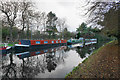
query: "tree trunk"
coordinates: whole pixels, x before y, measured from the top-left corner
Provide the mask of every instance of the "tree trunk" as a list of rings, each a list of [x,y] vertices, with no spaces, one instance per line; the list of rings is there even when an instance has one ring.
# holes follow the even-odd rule
[[[10,27],[10,43],[14,42],[13,41],[12,29],[12,24]]]
[[[20,40],[20,32],[18,32],[17,41]]]

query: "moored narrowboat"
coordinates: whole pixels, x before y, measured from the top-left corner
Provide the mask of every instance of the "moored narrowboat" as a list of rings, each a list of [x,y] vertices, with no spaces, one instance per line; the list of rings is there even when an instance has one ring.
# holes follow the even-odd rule
[[[67,45],[78,44],[79,43],[83,44],[84,42],[84,38],[80,38],[78,39],[71,39],[67,40]]]
[[[62,46],[67,45],[67,40],[20,40],[19,44],[15,44],[15,50],[24,50],[25,51],[35,49],[43,49],[53,47]]]
[[[88,45],[97,43],[97,39],[85,39],[85,45]]]

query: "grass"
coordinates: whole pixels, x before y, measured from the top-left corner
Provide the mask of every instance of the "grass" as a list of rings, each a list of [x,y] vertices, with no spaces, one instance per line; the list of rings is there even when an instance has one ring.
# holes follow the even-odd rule
[[[15,43],[8,43],[7,46],[15,46],[13,45],[18,44],[18,42],[13,42]],[[0,44],[0,47],[6,46],[4,44]]]
[[[65,77],[66,78],[72,74],[70,73],[74,73],[74,71],[75,71],[80,68],[78,67],[80,66],[77,66],[73,68],[72,72],[68,73]]]
[[[114,41],[114,40],[107,43],[103,46],[101,46],[101,47],[94,51],[92,54],[93,56],[96,52],[97,53],[104,48],[104,47],[105,46],[113,42],[116,42]]]
[[[9,42],[8,46],[14,46],[14,44],[10,44]]]
[[[82,63],[86,62],[88,59],[87,57]]]
[[[92,55],[93,55],[97,53],[105,47],[103,46],[97,49],[98,50],[93,51]],[[85,59],[82,63],[85,63],[88,59],[90,56],[89,57]],[[105,45],[109,44],[115,41],[111,41],[105,44]]]
[[[65,75],[65,79],[66,78],[72,74],[70,73],[69,73]]]

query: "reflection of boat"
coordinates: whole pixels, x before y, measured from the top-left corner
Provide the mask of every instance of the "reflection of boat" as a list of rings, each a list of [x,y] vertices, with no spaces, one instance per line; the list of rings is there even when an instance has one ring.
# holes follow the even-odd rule
[[[67,40],[67,45],[77,44],[78,43],[82,43],[82,45],[84,41],[83,38],[78,38],[80,39],[73,39]]]
[[[0,47],[0,52],[2,53],[6,53],[7,49],[7,47]]]
[[[9,51],[12,47],[6,46],[8,47],[0,47],[0,56],[6,56],[7,55]]]
[[[79,47],[83,47],[83,44],[81,43],[77,43],[79,44],[68,45],[68,48],[72,48]]]
[[[15,44],[15,50],[25,50],[36,49],[40,48],[41,49],[52,47],[62,46],[67,44],[67,40],[20,40],[19,44]]]
[[[3,53],[1,54],[5,53],[10,49],[12,48],[8,46],[4,47],[0,47],[0,53]]]
[[[34,51],[29,51],[20,53],[16,53],[16,54],[20,59],[33,56],[40,55],[46,53],[48,53],[60,50],[65,49],[66,49],[66,46],[60,46],[62,47],[58,47],[46,49]]]

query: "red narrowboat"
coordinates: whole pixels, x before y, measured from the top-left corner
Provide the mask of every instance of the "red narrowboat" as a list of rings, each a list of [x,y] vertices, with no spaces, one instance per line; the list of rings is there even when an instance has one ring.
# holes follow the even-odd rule
[[[37,49],[41,49],[53,47],[62,46],[67,45],[67,40],[20,40],[19,44],[15,44],[15,50],[24,50],[27,51],[25,50]]]

